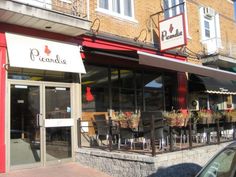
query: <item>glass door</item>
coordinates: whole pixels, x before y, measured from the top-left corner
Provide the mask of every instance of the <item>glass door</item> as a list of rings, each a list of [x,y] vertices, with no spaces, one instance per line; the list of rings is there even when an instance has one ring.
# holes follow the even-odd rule
[[[71,117],[71,92],[70,87],[65,87],[61,86],[59,87],[49,86],[45,86],[45,122],[46,144],[46,163],[55,162],[60,162],[63,160],[72,158],[72,130],[73,120]]]
[[[41,139],[40,116],[40,87],[38,86],[31,85],[11,84],[10,87],[10,166],[26,165],[30,165],[40,163],[42,158],[41,147]]]
[[[9,164],[12,169],[14,169],[35,166],[43,166],[52,163],[54,164],[59,162],[70,161],[72,160],[72,133],[74,122],[71,115],[71,89],[69,84],[62,84],[48,85],[44,83],[13,81],[11,81],[9,86],[10,88],[10,95],[9,111],[10,117],[9,122],[10,138],[9,145],[10,149],[9,154]],[[55,87],[55,85],[59,85],[59,87]]]

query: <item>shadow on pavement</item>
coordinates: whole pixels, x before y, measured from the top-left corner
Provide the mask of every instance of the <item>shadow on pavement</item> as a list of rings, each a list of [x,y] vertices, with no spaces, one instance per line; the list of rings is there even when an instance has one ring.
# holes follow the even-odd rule
[[[202,167],[197,164],[191,163],[182,163],[180,164],[175,165],[168,167],[158,168],[156,172],[156,173],[149,175],[149,177],[193,177],[199,172]]]

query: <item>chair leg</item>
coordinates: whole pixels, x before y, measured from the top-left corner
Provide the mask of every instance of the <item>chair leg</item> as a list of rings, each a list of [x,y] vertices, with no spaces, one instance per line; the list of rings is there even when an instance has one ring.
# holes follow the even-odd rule
[[[143,151],[145,149],[146,139],[144,137],[142,141],[143,147]]]
[[[166,148],[170,147],[169,146],[169,136],[167,136],[166,139]]]
[[[163,144],[162,138],[160,138],[159,141],[159,149],[160,151],[163,147],[162,142]]]
[[[130,139],[131,149],[132,151],[133,147],[133,143],[134,139]]]
[[[181,133],[180,138],[180,148],[182,148],[182,144],[183,138]]]
[[[118,149],[120,149],[121,139],[119,136],[118,143]]]
[[[145,146],[146,144],[146,149],[149,150],[150,148],[150,140],[148,139],[143,138],[143,142],[142,140],[143,144],[143,150],[145,150]]]
[[[107,133],[106,138],[106,145],[110,144],[109,143],[109,135]]]

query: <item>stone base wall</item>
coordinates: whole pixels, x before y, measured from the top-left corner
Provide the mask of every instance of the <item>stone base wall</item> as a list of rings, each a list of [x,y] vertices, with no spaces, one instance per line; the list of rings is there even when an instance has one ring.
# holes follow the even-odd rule
[[[211,145],[202,147],[194,148],[190,150],[186,150],[174,152],[163,154],[158,155],[154,158],[156,171],[153,176],[162,177],[189,177],[193,176],[218,152],[223,148],[230,143],[223,143],[219,145]]]
[[[76,160],[81,164],[95,168],[108,174],[115,177],[148,177],[146,176],[155,177],[190,177],[197,173],[205,163],[224,147],[230,143],[224,143],[219,145],[212,145],[203,147],[195,148],[191,150],[186,150],[175,152],[165,153],[157,155],[154,157],[148,154],[146,155],[141,155],[136,153],[114,152],[109,152],[96,149],[79,149],[76,156]]]
[[[88,166],[95,168],[108,174],[115,177],[122,177],[120,176],[129,177],[143,177],[148,176],[156,171],[154,160],[155,159],[149,156],[133,154],[129,154],[122,152],[121,153],[115,152],[105,152],[100,150],[94,149],[79,149],[76,158],[77,161],[82,164]]]

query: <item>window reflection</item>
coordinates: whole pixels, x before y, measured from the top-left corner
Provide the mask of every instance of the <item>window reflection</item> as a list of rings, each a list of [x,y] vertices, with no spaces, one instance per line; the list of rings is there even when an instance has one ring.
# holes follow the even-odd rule
[[[43,81],[61,82],[70,83],[75,82],[79,82],[79,75],[75,73],[69,73],[56,71],[38,70],[34,69],[20,68],[10,67],[8,71],[8,77],[9,79],[24,80]]]
[[[157,78],[153,80],[152,80],[143,87],[150,88],[158,88],[156,89],[161,88],[162,88],[163,84],[162,83],[162,79],[163,78],[159,77]]]
[[[133,71],[129,70],[120,70],[120,77],[121,87],[123,88],[127,88],[134,89],[134,78]]]
[[[163,82],[162,73],[153,72],[151,73],[145,72],[141,70],[137,71],[126,69],[105,67],[89,65],[87,63],[86,68],[87,74],[82,76],[83,107],[83,112],[90,111],[101,112],[109,109],[113,109],[115,111],[133,111],[137,110],[150,111],[156,111],[164,109],[163,102]]]
[[[83,111],[107,111],[108,107],[108,69],[109,68],[90,65],[85,65],[87,73],[86,74],[82,76],[82,107]]]
[[[145,111],[153,111],[162,110],[164,109],[163,102],[163,91],[162,76],[158,73],[152,73],[148,74],[145,74],[144,77],[144,105]]]
[[[54,87],[46,87],[46,96],[45,94],[46,102],[46,118],[52,119],[59,118],[71,118],[71,113],[70,94],[70,88]]]

